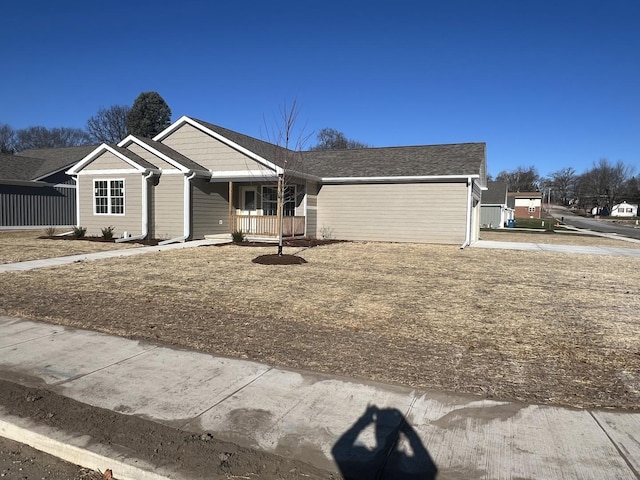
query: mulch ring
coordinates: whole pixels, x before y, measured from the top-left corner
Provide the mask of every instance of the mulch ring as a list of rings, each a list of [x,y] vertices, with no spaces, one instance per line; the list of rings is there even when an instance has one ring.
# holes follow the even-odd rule
[[[281,255],[275,254],[269,254],[256,257],[251,262],[264,265],[298,265],[308,263],[305,259],[296,255],[285,254]],[[301,239],[287,239],[283,240],[283,246],[289,247],[308,248],[342,242],[341,240],[321,239],[299,238]],[[252,246],[260,247],[269,246],[277,247],[278,243],[245,241],[236,243],[236,245],[253,247]]]
[[[265,255],[262,255],[255,258],[251,262],[264,265],[298,265],[308,263],[304,258],[294,255],[286,254],[281,255],[275,254],[269,254]]]

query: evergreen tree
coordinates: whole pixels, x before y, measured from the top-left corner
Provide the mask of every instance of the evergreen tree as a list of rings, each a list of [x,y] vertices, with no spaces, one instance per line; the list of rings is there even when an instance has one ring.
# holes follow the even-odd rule
[[[151,138],[170,125],[171,117],[171,111],[169,107],[162,97],[156,92],[142,92],[136,99],[130,111],[127,116],[126,123],[129,133],[138,136]]]

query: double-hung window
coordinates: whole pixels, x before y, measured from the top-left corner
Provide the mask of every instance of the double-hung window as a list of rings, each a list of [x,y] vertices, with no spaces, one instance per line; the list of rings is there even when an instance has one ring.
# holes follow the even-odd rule
[[[262,205],[263,215],[277,215],[277,187],[263,186],[262,189]],[[284,186],[283,197],[283,216],[295,216],[296,190],[295,185]]]
[[[94,180],[94,213],[98,215],[124,215],[124,180]]]

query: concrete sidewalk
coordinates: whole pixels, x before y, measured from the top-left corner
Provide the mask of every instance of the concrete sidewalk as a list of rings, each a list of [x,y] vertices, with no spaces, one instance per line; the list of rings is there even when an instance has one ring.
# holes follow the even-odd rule
[[[370,405],[377,406],[377,434],[403,433],[398,450],[416,453],[402,457],[385,451],[387,478],[403,478],[401,471],[424,472],[414,478],[431,478],[424,473],[436,464],[439,479],[640,479],[640,413],[618,413],[610,411],[590,411],[489,400],[476,397],[415,390],[302,371],[294,371],[248,361],[225,358],[76,329],[0,316],[0,377],[28,384],[38,383],[75,400],[195,432],[211,432],[214,437],[309,462],[319,467],[338,471],[338,465],[358,465],[368,450],[376,447],[376,436],[365,413]],[[109,458],[110,464],[99,463],[110,455],[107,446],[94,444],[86,438],[64,436],[35,427],[28,420],[0,415],[0,434],[61,456],[74,454],[71,461],[102,470],[118,461],[132,469],[117,468],[121,479],[163,478],[150,465],[145,467],[127,457]],[[343,448],[358,436],[359,441],[350,448]],[[109,355],[95,355],[96,350]]]
[[[111,258],[125,257],[160,251],[174,250],[202,246],[206,246],[230,243],[228,239],[206,239],[162,245],[133,247],[128,249],[112,250],[53,258],[34,260],[8,264],[0,264],[0,273],[15,271],[22,271],[59,266],[81,262],[93,261]]]
[[[469,247],[474,248],[503,249],[507,250],[534,251],[561,253],[580,254],[601,255],[631,257],[640,258],[640,248],[624,248],[612,247],[567,245],[555,244],[531,243],[482,240],[478,240]]]

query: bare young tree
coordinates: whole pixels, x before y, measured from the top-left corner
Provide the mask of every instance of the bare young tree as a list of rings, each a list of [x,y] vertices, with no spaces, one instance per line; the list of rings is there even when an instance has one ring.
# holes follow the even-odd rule
[[[297,174],[302,173],[304,164],[303,150],[311,134],[304,134],[304,127],[297,126],[300,108],[296,98],[289,106],[286,101],[271,125],[265,120],[265,125],[267,141],[274,145],[274,158],[277,165],[282,168],[282,173],[278,175],[277,188],[277,212],[278,234],[278,255],[281,256],[283,251],[284,217],[284,205],[291,202],[295,202],[295,190],[294,185]]]
[[[126,123],[131,107],[124,105],[114,105],[108,108],[100,107],[97,113],[87,121],[87,131],[97,142],[112,143],[116,143],[125,138],[128,134],[127,123]]]

